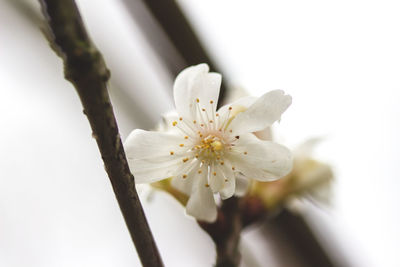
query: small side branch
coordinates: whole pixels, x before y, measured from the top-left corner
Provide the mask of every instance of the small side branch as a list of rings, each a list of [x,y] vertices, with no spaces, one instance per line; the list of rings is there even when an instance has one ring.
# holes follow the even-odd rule
[[[89,38],[74,0],[39,0],[49,27],[51,45],[58,55],[63,58],[65,76],[74,86],[80,97],[86,115],[89,121],[103,160],[121,210],[143,266],[148,267],[164,266],[161,259],[138,197],[135,187],[134,178],[130,172],[125,154],[119,134],[118,128],[109,97],[106,84],[110,75],[101,55]]]
[[[238,246],[240,239],[240,235],[242,228],[242,220],[240,211],[241,209],[241,200],[233,196],[232,198],[225,200],[218,212],[218,217],[216,222],[211,224],[203,222],[198,222],[201,227],[208,233],[213,240],[216,246],[217,258],[215,267],[235,267],[239,266],[241,257]]]

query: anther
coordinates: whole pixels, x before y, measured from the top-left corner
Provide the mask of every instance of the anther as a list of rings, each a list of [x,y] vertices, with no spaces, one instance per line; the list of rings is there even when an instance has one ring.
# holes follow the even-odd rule
[[[170,151],[170,155],[174,155],[174,152],[172,151]]]
[[[173,126],[176,126],[177,124],[176,120],[175,122],[174,120],[172,123]]]
[[[224,161],[221,161],[220,164],[223,165],[224,165]]]
[[[245,150],[244,155],[247,155],[247,152]]]
[[[202,110],[203,112],[206,111],[203,107]]]
[[[199,99],[197,97],[196,102],[199,103]]]
[[[197,154],[195,154],[195,157],[198,158],[200,156]]]
[[[184,118],[180,117],[179,120],[182,121],[183,119]]]
[[[216,117],[219,117],[219,115],[220,114],[216,113]]]
[[[228,131],[230,132],[231,133],[232,133],[232,129]]]
[[[204,124],[200,124],[201,127],[204,127]]]
[[[229,110],[232,110],[232,107],[229,107]]]
[[[181,147],[182,147],[185,145],[183,144],[178,145]]]
[[[213,175],[216,176],[216,172],[213,172]]]
[[[198,173],[201,174],[202,172],[202,170],[198,170]]]
[[[188,139],[188,136],[185,136],[184,139]]]
[[[232,166],[232,170],[235,170],[235,168],[236,167]]]
[[[187,176],[188,175],[184,174],[182,176],[183,179],[187,178]]]
[[[239,139],[241,137],[239,136],[235,136],[236,139]]]
[[[213,100],[210,100],[210,104],[213,104]]]
[[[184,158],[183,161],[184,163],[188,161],[190,159],[188,158]]]
[[[193,123],[196,124],[196,120],[193,120]]]
[[[226,182],[228,182],[228,179],[223,180]]]
[[[213,123],[213,120],[208,121],[211,123]]]
[[[209,184],[205,184],[205,187],[209,187]]]

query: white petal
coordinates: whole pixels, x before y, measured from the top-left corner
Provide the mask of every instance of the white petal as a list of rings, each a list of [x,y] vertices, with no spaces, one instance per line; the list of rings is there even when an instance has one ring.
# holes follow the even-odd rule
[[[229,161],[225,161],[223,165],[219,168],[220,174],[220,175],[224,177],[224,187],[219,191],[220,195],[223,200],[232,197],[235,191],[236,182],[235,181],[235,176],[232,169],[232,166]]]
[[[249,186],[249,179],[240,173],[236,173],[235,176],[236,183],[235,196],[241,197],[245,195],[247,193]]]
[[[160,123],[157,125],[156,130],[159,131],[163,132],[170,131],[179,132],[180,130],[176,127],[173,126],[173,122],[175,121],[179,121],[179,117],[176,111],[172,111],[162,114]]]
[[[283,112],[290,106],[291,102],[291,96],[287,95],[286,96],[282,90],[277,90],[266,93],[262,96],[245,111],[240,113],[233,119],[228,128],[233,131],[233,135],[239,135],[245,133],[252,132],[256,132],[264,129],[267,127],[272,125],[275,121],[279,120]]]
[[[236,143],[234,149],[227,155],[237,171],[242,172],[246,177],[256,179],[262,181],[267,181],[277,179],[289,173],[292,169],[293,161],[292,153],[284,146],[268,141],[260,140],[252,134],[240,135],[240,139]]]
[[[187,173],[187,177],[183,179],[183,176],[176,176],[172,178],[171,183],[172,186],[181,192],[187,195],[190,195],[192,191],[194,181],[197,177],[198,171],[200,167],[199,161],[195,160],[190,169]]]
[[[176,108],[179,115],[190,119],[196,117],[197,108],[196,107],[196,99],[199,99],[199,104],[201,108],[205,108],[210,116],[213,108],[215,112],[215,109],[218,99],[221,82],[221,75],[217,73],[209,73],[209,68],[207,64],[200,64],[188,68],[182,71],[177,77],[174,84],[174,96]],[[213,104],[209,103],[213,100]]]
[[[214,192],[215,193],[221,190],[224,186],[225,181],[224,183],[225,178],[222,172],[220,167],[219,169],[218,163],[216,163],[210,166],[209,181],[210,187],[213,193]]]
[[[187,214],[192,216],[199,220],[209,222],[214,222],[217,217],[217,209],[213,195],[213,194],[209,187],[206,186],[207,182],[207,166],[202,165],[202,173],[196,175],[193,185],[193,189],[191,195],[187,204],[186,209]]]
[[[248,96],[246,97],[241,98],[234,102],[223,106],[218,110],[218,113],[221,115],[225,114],[228,111],[229,107],[232,107],[234,111],[235,107],[242,107],[244,111],[245,110],[248,109],[257,99],[257,97],[249,96]]]
[[[130,169],[135,177],[135,183],[150,183],[170,177],[174,175],[176,171],[183,164],[182,159],[191,154],[186,152],[188,146],[180,147],[179,144],[181,143],[185,144],[185,139],[180,136],[162,132],[158,132],[139,130],[134,130],[128,137],[124,145]],[[175,155],[169,155],[172,150]]]

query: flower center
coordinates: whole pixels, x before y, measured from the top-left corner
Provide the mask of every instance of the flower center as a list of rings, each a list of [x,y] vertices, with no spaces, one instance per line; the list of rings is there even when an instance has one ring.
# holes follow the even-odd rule
[[[198,152],[201,156],[209,159],[213,159],[218,157],[223,151],[225,146],[222,140],[218,137],[214,135],[209,135],[205,138],[200,140],[198,144],[194,146],[194,149],[199,151]]]

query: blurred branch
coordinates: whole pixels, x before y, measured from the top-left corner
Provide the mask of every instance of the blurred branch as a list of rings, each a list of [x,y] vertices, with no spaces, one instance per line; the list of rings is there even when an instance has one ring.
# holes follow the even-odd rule
[[[234,267],[239,266],[240,260],[241,258],[238,246],[239,246],[240,235],[242,228],[242,220],[240,212],[241,200],[235,197],[222,201],[222,206],[219,208],[217,221],[213,223],[198,222],[201,227],[208,233],[215,243],[217,252],[216,267]]]
[[[286,261],[287,266],[300,266],[304,267],[313,266],[318,266],[331,267],[338,266],[331,257],[320,244],[310,227],[301,215],[295,214],[287,209],[284,209],[275,217],[265,220],[263,231],[267,238],[276,247],[275,253],[280,259]]]
[[[130,172],[119,134],[117,125],[108,93],[106,84],[110,75],[101,55],[89,38],[74,0],[39,0],[51,31],[53,47],[63,60],[65,76],[75,87],[80,97],[86,115],[89,121],[103,160],[126,223],[143,266],[163,266],[163,265],[146,219],[135,188],[134,178]]]
[[[128,8],[142,28],[146,29],[144,32],[150,40],[161,58],[167,63],[171,73],[174,77],[185,67],[202,63],[207,63],[210,67],[211,71],[215,71],[224,74],[218,68],[207,52],[199,38],[188,20],[175,0],[165,0],[161,1],[155,0],[144,0],[140,1],[132,0],[123,0]],[[154,18],[165,33],[169,41],[184,60],[184,62],[179,58],[175,57],[175,62],[171,62],[170,55],[164,52],[164,47],[160,47],[159,42],[155,42],[154,31],[148,30],[149,20],[139,13],[140,6],[143,2]],[[220,102],[221,104],[226,90],[225,81],[221,87],[219,104]],[[180,65],[184,63],[186,65]]]

